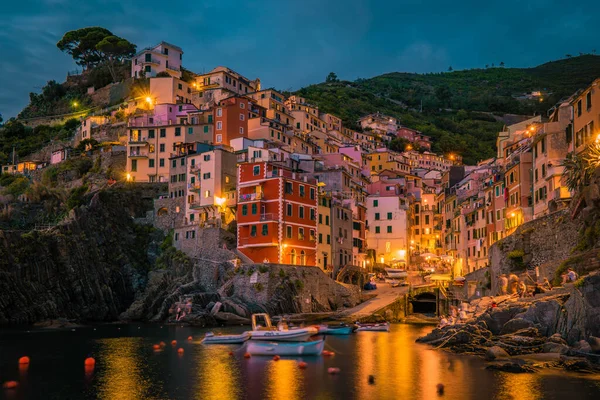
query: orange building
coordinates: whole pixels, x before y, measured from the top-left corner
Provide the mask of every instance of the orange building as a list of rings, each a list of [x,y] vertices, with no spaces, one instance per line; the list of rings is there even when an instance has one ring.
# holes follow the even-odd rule
[[[248,120],[251,118],[256,118],[258,115],[256,106],[252,100],[243,96],[234,96],[220,101],[214,108],[214,119],[215,123],[214,130],[214,144],[218,145],[223,144],[229,146],[232,139],[243,137],[248,137]]]
[[[317,193],[316,180],[302,177],[276,162],[241,163],[238,167],[238,182],[237,189],[238,195],[237,216],[238,250],[255,262],[266,262],[287,264],[316,266],[317,243],[316,239],[317,225]]]

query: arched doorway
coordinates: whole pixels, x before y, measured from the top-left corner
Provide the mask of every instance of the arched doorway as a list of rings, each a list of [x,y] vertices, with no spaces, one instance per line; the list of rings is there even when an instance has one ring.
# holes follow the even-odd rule
[[[304,250],[303,249],[300,253],[300,265],[306,265],[306,255]]]
[[[437,299],[435,293],[428,292],[417,295],[411,300],[413,311],[413,313],[428,314],[436,314],[437,310]]]
[[[292,249],[290,253],[291,263],[293,265],[297,264],[296,263],[296,254],[295,249]]]

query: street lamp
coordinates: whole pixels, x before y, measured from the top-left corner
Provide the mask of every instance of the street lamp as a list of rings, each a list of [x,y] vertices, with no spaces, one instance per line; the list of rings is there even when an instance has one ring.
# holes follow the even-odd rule
[[[78,103],[77,101],[73,101],[72,106],[73,108],[77,108],[79,104]]]

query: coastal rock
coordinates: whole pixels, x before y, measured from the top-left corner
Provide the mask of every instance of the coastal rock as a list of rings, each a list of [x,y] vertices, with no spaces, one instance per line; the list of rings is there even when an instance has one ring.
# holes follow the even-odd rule
[[[535,368],[531,366],[524,363],[514,362],[507,362],[503,363],[498,363],[492,364],[487,366],[486,369],[490,370],[494,370],[513,373],[531,373],[536,372]]]
[[[519,314],[517,317],[524,320],[527,320],[539,327],[540,333],[545,336],[548,336],[556,332],[561,311],[562,305],[558,300],[553,299],[551,300],[536,302],[530,305],[528,309],[524,312]]]
[[[565,345],[567,344],[566,342],[559,333],[556,333],[552,335],[548,338],[549,343],[550,342],[557,343]]]
[[[215,320],[219,323],[230,325],[249,325],[251,321],[247,318],[244,318],[234,314],[225,312],[217,312],[214,316]]]
[[[485,323],[489,330],[495,335],[500,334],[503,327],[506,323],[515,317],[521,310],[520,308],[516,308],[499,308],[493,309],[488,313],[484,314],[479,318]]]
[[[588,340],[589,343],[593,352],[598,353],[600,353],[600,338],[594,336],[590,336]]]
[[[561,360],[560,364],[564,369],[568,371],[583,372],[596,372],[598,371],[597,367],[593,366],[588,360],[580,358],[578,359],[573,359],[568,358]]]
[[[548,342],[544,344],[543,343],[541,351],[544,353],[554,353],[565,354],[569,351],[569,347],[566,345],[558,343],[550,342]]]
[[[533,327],[534,324],[530,321],[522,318],[515,318],[508,321],[502,328],[500,334],[507,334],[514,333],[520,330]]]
[[[511,356],[502,348],[498,346],[492,346],[486,351],[485,355],[485,359],[489,361],[492,361],[501,358],[507,358]]]
[[[220,310],[222,306],[222,303],[218,301],[217,301],[213,307],[210,311],[210,312],[212,315],[216,315]]]
[[[583,353],[592,353],[592,348],[590,344],[586,341],[585,340],[581,340],[576,344],[575,348],[579,351]]]

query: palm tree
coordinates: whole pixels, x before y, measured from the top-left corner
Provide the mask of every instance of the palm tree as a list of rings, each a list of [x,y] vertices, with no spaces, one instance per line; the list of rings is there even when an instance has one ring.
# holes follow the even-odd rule
[[[591,169],[586,156],[577,155],[573,153],[568,153],[564,160],[561,161],[560,166],[564,167],[563,178],[568,189],[572,192],[580,192],[590,182],[591,174]]]

